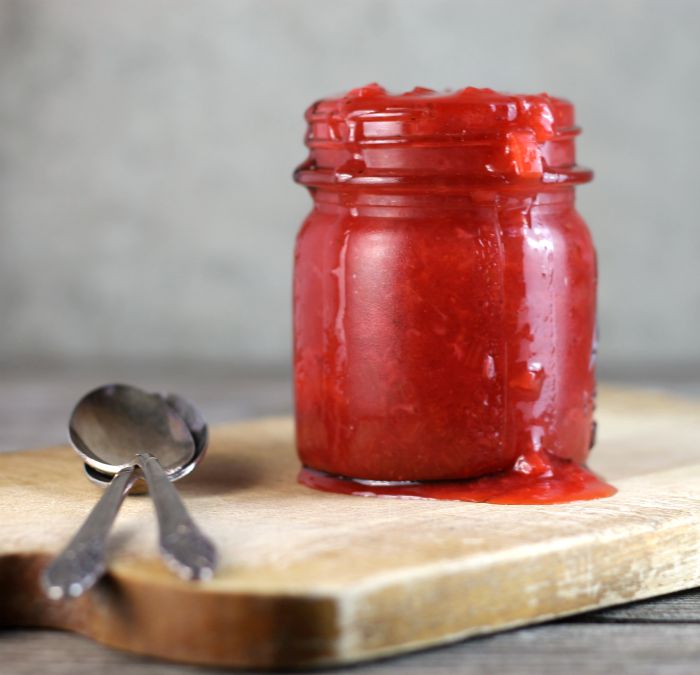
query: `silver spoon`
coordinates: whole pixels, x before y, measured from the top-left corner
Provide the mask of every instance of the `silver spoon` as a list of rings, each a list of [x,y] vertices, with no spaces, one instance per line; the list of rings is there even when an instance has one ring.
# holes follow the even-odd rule
[[[208,427],[200,411],[191,402],[176,394],[159,395],[185,422],[192,436],[195,447],[195,453],[191,461],[175,472],[167,474],[172,482],[189,475],[204,457],[208,444]],[[94,468],[89,463],[84,463],[83,468],[88,479],[93,483],[103,488],[107,487],[113,479],[112,475],[100,471]],[[147,487],[142,479],[137,478],[130,490],[130,494],[141,494],[147,492]]]
[[[196,451],[194,438],[187,424],[177,412],[178,406],[187,414],[187,404],[179,397],[172,397],[174,402],[168,406],[162,397],[123,385],[110,385],[96,390],[85,396],[74,409],[69,426],[71,440],[76,450],[91,468],[114,477],[100,500],[68,546],[45,571],[42,581],[48,595],[53,598],[79,595],[94,584],[104,571],[107,534],[126,495],[142,470],[149,485],[149,490],[154,500],[160,528],[160,547],[166,561],[182,576],[189,579],[210,577],[216,564],[216,551],[210,540],[204,536],[191,519],[170,481],[171,477],[181,477],[194,468]]]
[[[182,561],[186,562],[187,548],[182,540],[182,531],[177,529],[184,523],[188,528],[196,527],[193,522],[185,523],[181,513],[179,521],[173,522],[172,516],[174,512],[171,507],[158,509],[159,502],[155,501],[159,518],[161,547],[161,551],[167,562],[186,578],[207,578],[211,576],[216,563],[216,552],[212,549],[208,556],[211,566],[208,572],[206,566],[196,574],[192,574],[187,566],[183,566]],[[189,474],[203,458],[208,444],[208,427],[199,410],[187,400],[177,394],[157,395],[185,421],[194,442],[195,452],[191,461],[167,475],[171,483]],[[100,471],[86,462],[83,467],[87,477],[94,483],[106,488],[114,478],[110,475]],[[135,482],[137,487],[139,482],[137,478]],[[143,487],[140,492],[146,492]]]

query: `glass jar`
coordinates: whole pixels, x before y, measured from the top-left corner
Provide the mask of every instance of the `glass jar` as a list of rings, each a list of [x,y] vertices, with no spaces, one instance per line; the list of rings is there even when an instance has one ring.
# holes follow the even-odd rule
[[[297,449],[304,466],[330,474],[372,481],[428,481],[471,478],[504,471],[547,476],[555,459],[584,464],[592,442],[595,379],[596,257],[588,227],[575,209],[574,186],[591,179],[591,172],[576,166],[574,112],[571,103],[545,95],[523,96],[471,88],[444,94],[421,88],[397,96],[374,84],[335,98],[318,101],[307,112],[309,157],[295,172],[295,179],[310,190],[314,204],[297,237],[294,285],[294,355]]]

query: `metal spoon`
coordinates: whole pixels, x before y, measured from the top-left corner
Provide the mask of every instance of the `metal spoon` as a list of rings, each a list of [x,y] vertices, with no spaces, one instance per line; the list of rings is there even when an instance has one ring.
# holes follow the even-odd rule
[[[173,521],[173,507],[158,509],[158,504],[163,502],[155,501],[159,518],[161,547],[161,552],[168,563],[185,578],[207,578],[211,576],[216,563],[216,553],[213,548],[207,553],[208,571],[205,562],[201,564],[202,569],[194,574],[182,563],[188,561],[187,552],[189,548],[186,544],[186,532],[178,528],[183,524],[190,528],[196,528],[193,522],[186,523],[182,513],[177,521]],[[174,471],[168,473],[168,479],[173,482],[189,474],[203,458],[208,444],[208,427],[199,410],[187,400],[177,394],[157,395],[184,420],[192,436],[195,448],[195,452],[191,461]],[[89,464],[85,462],[84,470],[88,478],[94,483],[106,488],[113,479],[110,475],[100,471]],[[137,488],[140,481],[136,480]],[[141,492],[147,491],[142,487]]]
[[[210,577],[216,564],[216,552],[213,545],[194,524],[170,482],[170,477],[181,477],[194,468],[196,450],[193,434],[186,423],[176,410],[181,408],[195,427],[198,421],[188,410],[188,405],[179,397],[174,397],[170,406],[162,398],[125,385],[110,385],[96,390],[85,396],[74,409],[69,428],[71,440],[76,450],[91,468],[101,473],[114,476],[104,494],[72,541],[45,571],[42,581],[49,597],[77,596],[94,584],[104,571],[107,534],[126,495],[142,470],[145,476],[155,503],[160,529],[160,546],[165,559],[182,576],[189,579]]]
[[[159,395],[185,422],[192,436],[195,447],[195,452],[191,461],[178,470],[168,474],[169,478],[173,482],[188,475],[204,457],[208,444],[208,427],[201,413],[191,402],[176,394]],[[113,479],[112,475],[100,471],[85,462],[83,469],[88,479],[93,483],[103,488],[107,487]],[[130,490],[130,494],[142,494],[147,492],[147,487],[143,478],[136,478]]]

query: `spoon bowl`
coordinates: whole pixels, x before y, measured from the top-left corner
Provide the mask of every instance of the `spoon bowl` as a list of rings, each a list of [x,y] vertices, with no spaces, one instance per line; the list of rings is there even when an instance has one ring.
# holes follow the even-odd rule
[[[191,434],[195,448],[194,455],[186,465],[168,474],[171,481],[176,481],[192,472],[197,465],[202,461],[208,446],[208,427],[199,409],[186,399],[176,394],[169,394],[165,395],[157,394],[160,398],[180,416],[187,426]],[[85,462],[83,468],[88,479],[94,484],[103,488],[107,487],[112,479],[112,475],[101,471]],[[144,478],[138,478],[131,489],[131,494],[147,494],[147,486]]]
[[[186,421],[161,397],[127,385],[115,384],[98,388],[84,396],[75,407],[69,423],[69,437],[76,451],[90,467],[112,477],[133,463],[136,454],[148,453],[156,458],[165,472],[170,475],[182,470],[191,471],[194,467],[188,467],[195,454],[195,441]]]

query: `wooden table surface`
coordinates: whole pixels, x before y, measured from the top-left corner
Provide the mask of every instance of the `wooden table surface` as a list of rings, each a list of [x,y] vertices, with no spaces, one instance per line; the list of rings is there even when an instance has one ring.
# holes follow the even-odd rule
[[[690,591],[658,599],[477,639],[398,658],[333,671],[364,675],[483,673],[502,675],[559,675],[569,669],[578,675],[635,673],[672,674],[700,672],[700,591]],[[176,391],[196,401],[212,424],[270,414],[286,413],[291,409],[290,385],[284,374],[258,372],[244,373],[211,366],[164,368],[128,368],[104,365],[91,368],[0,368],[0,451],[64,442],[66,421],[73,403],[90,388],[106,382],[122,381],[161,391]],[[113,651],[78,636],[56,632],[19,629],[0,631],[0,674],[82,675],[122,673],[147,674],[217,672],[204,669],[158,662]],[[686,375],[655,379],[656,387],[700,397],[700,378]]]

